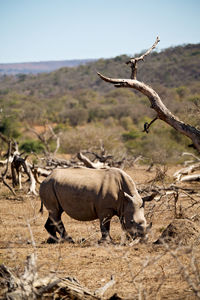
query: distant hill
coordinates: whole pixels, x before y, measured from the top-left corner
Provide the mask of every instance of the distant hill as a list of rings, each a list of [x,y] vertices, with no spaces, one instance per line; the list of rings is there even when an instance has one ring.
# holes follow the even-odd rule
[[[31,62],[19,63],[14,63],[0,64],[0,74],[13,75],[20,74],[35,74],[47,72],[51,72],[60,68],[65,67],[74,67],[87,64],[89,62],[95,61],[95,59],[82,59],[78,60],[72,60],[52,61]]]
[[[65,94],[80,89],[90,89],[103,93],[113,89],[112,85],[106,84],[99,78],[96,72],[98,71],[103,73],[103,75],[121,78],[130,78],[130,68],[124,63],[130,58],[126,55],[122,55],[114,58],[106,59],[101,59],[94,61],[84,60],[86,61],[75,61],[78,65],[72,68],[67,67],[63,67],[55,71],[49,72],[52,62],[49,62],[49,69],[47,68],[48,62],[46,64],[46,73],[34,74],[18,74],[4,77],[1,73],[0,76],[0,93],[2,94],[7,91],[14,91],[22,93],[34,95],[39,98],[47,98]],[[167,87],[176,87],[190,84],[193,82],[199,83],[200,79],[200,44],[190,44],[186,45],[168,48],[160,52],[155,51],[145,59],[145,62],[140,62],[138,65],[138,72],[137,79],[153,86],[161,85]],[[55,62],[54,68],[59,67],[59,62]],[[37,67],[37,63],[33,66]]]
[[[73,67],[62,67],[58,70],[37,74],[18,74],[12,75],[0,74],[0,109],[1,113],[0,132],[15,138],[19,133],[21,127],[21,132],[30,127],[47,124],[57,124],[56,129],[63,133],[61,143],[63,152],[73,154],[81,149],[89,149],[94,146],[94,137],[97,145],[101,139],[106,143],[112,141],[109,149],[115,149],[119,146],[117,153],[123,153],[123,146],[134,156],[150,157],[160,163],[163,159],[169,162],[181,157],[181,153],[185,151],[189,141],[167,126],[159,121],[151,127],[151,134],[147,135],[143,132],[144,122],[150,122],[155,116],[155,111],[149,108],[149,102],[143,94],[131,89],[117,89],[99,78],[97,71],[109,77],[118,78],[130,78],[130,68],[126,63],[130,58],[126,55],[121,55],[114,58],[91,61],[86,60],[84,64]],[[142,62],[138,64],[137,79],[151,85],[161,98],[168,109],[186,123],[196,127],[200,125],[200,44],[189,44],[176,47],[172,47],[159,52],[154,51]],[[24,141],[26,136],[22,135],[20,139]],[[142,53],[134,55],[137,58]],[[85,145],[86,140],[89,146]],[[108,134],[107,138],[104,134]]]

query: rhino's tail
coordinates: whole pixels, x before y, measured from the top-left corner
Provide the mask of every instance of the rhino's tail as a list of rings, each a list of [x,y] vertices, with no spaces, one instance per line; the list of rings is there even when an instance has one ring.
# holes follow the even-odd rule
[[[44,202],[43,204],[43,198],[41,194],[41,190],[42,184],[40,186],[39,193],[41,201],[41,206],[39,211],[42,215],[43,213],[43,206]]]
[[[43,213],[43,201],[41,197],[41,206],[39,211],[42,215]]]

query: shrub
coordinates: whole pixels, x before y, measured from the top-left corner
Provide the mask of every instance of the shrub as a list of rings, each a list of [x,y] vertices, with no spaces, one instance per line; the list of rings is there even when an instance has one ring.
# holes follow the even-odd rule
[[[132,129],[128,132],[122,134],[123,138],[125,141],[134,140],[141,136],[141,134],[138,130],[134,129]]]
[[[64,133],[61,137],[61,151],[65,153],[69,153],[74,154],[82,150],[89,150],[94,149],[92,150],[98,149],[99,151],[100,145],[100,141],[104,142],[105,149],[111,154],[115,155],[119,157],[122,153],[126,153],[126,150],[121,139],[122,128],[118,126],[114,127],[110,127],[96,124],[88,125],[82,127],[72,128]]]
[[[40,141],[33,140],[29,139],[30,140],[26,140],[19,146],[20,150],[25,151],[27,153],[33,153],[31,152],[39,153],[43,152],[44,148],[44,147]]]
[[[6,136],[10,138],[14,138],[15,139],[19,137],[20,135],[20,133],[18,129],[20,128],[20,124],[19,123],[15,121],[14,117],[3,117],[3,118],[0,123],[0,132]]]

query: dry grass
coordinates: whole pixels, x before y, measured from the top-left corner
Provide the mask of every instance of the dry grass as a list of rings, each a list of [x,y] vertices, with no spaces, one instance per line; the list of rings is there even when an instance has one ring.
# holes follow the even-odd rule
[[[149,203],[146,207],[146,213],[148,217],[148,221],[152,220],[153,224],[152,230],[147,244],[140,244],[133,246],[121,246],[120,241],[122,232],[117,218],[113,218],[111,225],[111,232],[115,245],[100,246],[97,242],[100,237],[99,225],[98,221],[90,222],[79,222],[70,218],[63,213],[63,220],[68,232],[77,242],[73,245],[66,243],[54,245],[45,244],[48,235],[44,228],[47,217],[47,210],[43,215],[39,215],[40,199],[32,196],[21,194],[21,200],[16,200],[1,184],[0,205],[0,262],[11,268],[14,273],[19,274],[23,270],[26,257],[35,251],[37,255],[37,264],[39,273],[43,275],[55,272],[61,276],[69,275],[77,278],[82,285],[93,291],[104,285],[114,275],[116,283],[112,288],[107,290],[105,295],[108,299],[115,293],[124,299],[198,299],[199,295],[195,292],[195,288],[199,289],[200,277],[200,247],[198,242],[198,235],[192,239],[182,246],[180,239],[177,244],[170,243],[158,245],[153,244],[158,238],[167,226],[174,218],[174,200],[172,196],[164,197],[161,201]],[[177,205],[182,206],[183,217],[193,221],[192,217],[198,215],[200,210],[198,203],[188,208],[191,200],[185,195],[180,195]],[[155,176],[155,172],[145,172],[145,168],[140,168],[127,171],[139,185],[150,180]],[[194,225],[200,229],[200,223],[197,217]],[[82,238],[86,239],[85,243],[80,242]],[[189,225],[186,221],[185,232]],[[168,175],[175,171],[170,169]],[[200,184],[196,184],[200,189]],[[199,200],[198,196],[195,200]]]

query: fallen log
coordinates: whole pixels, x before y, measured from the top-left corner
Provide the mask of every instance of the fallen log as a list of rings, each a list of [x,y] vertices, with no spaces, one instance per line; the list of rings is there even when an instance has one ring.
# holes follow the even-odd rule
[[[189,175],[185,176],[180,179],[181,182],[194,181],[200,181],[200,174],[192,174],[194,175]]]
[[[181,169],[174,173],[173,177],[178,181],[181,181],[181,177],[184,175],[187,175],[192,173],[198,170],[200,170],[200,163],[196,163],[196,164],[191,165],[187,167]]]
[[[87,157],[80,152],[77,155],[78,159],[82,162],[83,162],[86,167],[89,168],[97,169],[106,168],[108,167],[109,168],[107,164],[100,162],[101,161],[94,163],[96,162],[93,162]]]

